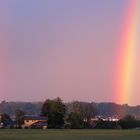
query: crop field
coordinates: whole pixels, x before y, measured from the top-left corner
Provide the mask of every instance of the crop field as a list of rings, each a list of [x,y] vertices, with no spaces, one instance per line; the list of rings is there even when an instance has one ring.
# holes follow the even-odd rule
[[[35,130],[27,129],[0,129],[0,140],[140,140],[140,130],[66,130],[68,129],[64,130],[53,130],[55,129],[49,130],[41,130],[33,129]]]

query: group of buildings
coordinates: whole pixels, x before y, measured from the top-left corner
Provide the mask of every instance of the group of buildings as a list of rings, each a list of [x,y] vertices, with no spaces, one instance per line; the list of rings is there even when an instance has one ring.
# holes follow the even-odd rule
[[[24,116],[23,119],[23,123],[20,127],[19,124],[16,120],[11,120],[13,119],[9,120],[6,120],[4,123],[2,120],[2,115],[0,115],[0,128],[20,128],[18,127],[25,128],[39,128],[46,129],[48,125],[47,121],[47,117],[33,116]]]
[[[47,129],[48,127],[48,122],[47,117],[36,116],[26,115],[23,117],[23,121],[22,125],[19,125],[19,122],[14,119],[7,120],[3,122],[2,120],[2,116],[0,113],[0,128],[24,128],[22,129],[31,128],[36,128]],[[91,119],[91,122],[92,126],[96,128],[99,124],[98,123],[101,118],[97,117],[99,118],[95,118]],[[116,122],[119,120],[115,119],[115,120],[111,118],[112,119],[108,118],[110,119],[103,119],[102,117],[102,120],[107,124],[108,122],[109,126],[111,121],[113,125],[117,123]]]

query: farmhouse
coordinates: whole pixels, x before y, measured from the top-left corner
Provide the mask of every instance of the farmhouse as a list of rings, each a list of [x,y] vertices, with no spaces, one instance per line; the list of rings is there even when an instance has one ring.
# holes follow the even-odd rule
[[[47,124],[48,126],[47,121],[47,117],[33,116],[24,116],[24,123],[22,127],[23,128],[47,128]]]

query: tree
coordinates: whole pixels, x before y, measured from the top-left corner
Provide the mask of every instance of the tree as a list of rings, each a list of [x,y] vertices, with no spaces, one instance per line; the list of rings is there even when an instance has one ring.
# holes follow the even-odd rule
[[[93,105],[92,103],[86,103],[75,101],[72,104],[72,110],[68,117],[68,121],[71,123],[71,127],[74,128],[86,128],[84,127],[89,128],[90,126],[90,124],[91,118],[95,116],[97,112],[97,111]]]
[[[119,125],[124,129],[128,129],[137,127],[137,120],[133,117],[135,116],[129,115],[124,116],[122,119],[119,120]]]
[[[1,115],[1,122],[2,122],[4,127],[7,126],[8,123],[11,122],[11,119],[9,115],[4,113],[4,114]]]
[[[71,126],[71,128],[78,129],[84,128],[84,123],[83,118],[81,114],[82,113],[75,112],[71,112],[68,117],[68,122],[70,122]]]
[[[92,103],[84,103],[81,105],[81,109],[84,120],[89,128],[90,127],[90,123],[92,117],[93,119],[97,113],[97,108],[96,110],[95,105],[94,107]]]
[[[19,126],[21,126],[24,122],[24,118],[25,112],[21,110],[17,109],[15,112],[16,120]]]
[[[45,101],[42,107],[41,112],[41,116],[44,116],[48,118],[48,128],[61,128],[64,124],[64,119],[66,110],[66,106],[65,106],[62,101],[59,97],[57,98],[52,100],[48,99]]]

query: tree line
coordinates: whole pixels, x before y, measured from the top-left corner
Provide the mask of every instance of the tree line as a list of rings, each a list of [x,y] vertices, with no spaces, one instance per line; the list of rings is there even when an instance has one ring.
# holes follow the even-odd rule
[[[68,113],[67,111],[67,107],[66,106],[59,97],[53,100],[47,99],[44,103],[41,110],[41,115],[44,116],[48,117],[48,128],[63,128],[65,124],[65,128],[83,129],[84,128],[93,128],[93,124],[91,122],[92,118],[94,118],[98,113],[96,106],[91,103],[82,103],[77,101],[73,101],[71,104],[71,110],[70,108]],[[100,118],[97,122],[96,120],[96,127],[94,128],[99,128],[108,129],[117,128],[128,129],[133,128],[140,127],[140,121],[135,119],[135,117],[131,115],[127,114],[126,114],[117,122],[108,121],[104,121]]]
[[[40,111],[40,116],[47,117],[48,121],[48,128],[72,128],[76,129],[89,128],[93,128],[94,125],[91,123],[91,119],[95,117],[98,113],[98,111],[96,107],[93,103],[82,103],[78,101],[73,101],[71,104],[71,106],[66,106],[66,105],[58,96],[57,98],[50,100],[52,99],[46,99],[46,100],[43,104]],[[136,120],[133,116],[129,115],[126,115],[116,123],[113,123],[109,121],[107,122],[105,122],[101,119],[98,120],[98,122],[96,122],[96,128],[118,128],[115,126],[120,125],[123,129],[139,127],[140,126],[140,122]],[[23,124],[24,122],[24,116],[26,113],[22,110],[19,109],[15,111],[15,119],[19,126]],[[5,124],[11,119],[8,114],[3,113],[1,119],[4,124]]]
[[[106,117],[114,116],[118,116],[120,118],[121,118],[127,114],[130,114],[134,116],[138,119],[140,119],[140,107],[139,105],[135,106],[130,106],[126,104],[125,105],[115,104],[117,103],[104,102],[106,103],[100,102],[102,103],[91,102],[91,103],[95,108],[96,106],[96,110],[98,110],[98,116],[102,116],[108,118]],[[40,111],[44,102],[40,101],[41,102],[10,102],[2,101],[0,104],[0,113],[5,113],[10,115],[11,116],[15,115],[15,111],[18,109],[19,110],[23,110],[26,114],[31,115],[40,115]],[[67,109],[67,110],[65,111],[69,113],[71,110],[73,102],[66,102],[64,103]],[[85,102],[80,102],[80,104],[85,104]],[[120,114],[122,116],[119,116]]]
[[[60,128],[66,126],[64,127],[78,128],[82,128],[89,127],[90,120],[97,114],[97,111],[95,107],[90,103],[85,103],[84,105],[77,101],[72,102],[71,111],[69,112],[67,112],[67,108],[66,106],[59,97],[53,100],[47,99],[44,103],[41,110],[41,116],[45,116],[48,117],[48,128]]]

